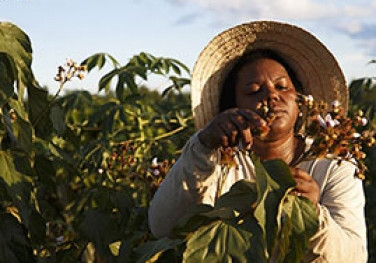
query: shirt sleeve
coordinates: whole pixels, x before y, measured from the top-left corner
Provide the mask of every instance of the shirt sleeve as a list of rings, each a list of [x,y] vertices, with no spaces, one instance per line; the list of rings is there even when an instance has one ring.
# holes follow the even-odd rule
[[[305,262],[367,262],[366,228],[364,212],[365,200],[362,181],[354,176],[355,166],[349,162],[343,162],[339,166],[336,161],[323,160],[315,169],[313,176],[318,182],[321,188],[321,196],[319,204],[319,231],[311,238],[311,251],[307,255]]]
[[[215,185],[217,170],[218,151],[209,149],[200,142],[196,132],[190,139],[184,147],[181,155],[169,172],[152,199],[151,205],[148,212],[149,225],[153,234],[156,238],[164,237],[170,235],[173,228],[176,224],[180,217],[182,217],[189,208],[196,204],[201,203],[213,204],[215,196]]]

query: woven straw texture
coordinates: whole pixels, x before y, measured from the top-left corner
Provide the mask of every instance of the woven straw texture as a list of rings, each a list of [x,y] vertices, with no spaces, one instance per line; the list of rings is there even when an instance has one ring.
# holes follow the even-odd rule
[[[200,54],[193,69],[191,87],[191,97],[193,113],[196,129],[203,128],[219,111],[219,98],[225,78],[236,62],[241,56],[253,50],[262,49],[268,49],[272,50],[284,59],[292,69],[303,86],[304,93],[313,95],[315,99],[323,100],[328,103],[338,100],[347,112],[348,92],[344,76],[336,60],[329,50],[315,37],[310,33],[301,28],[288,24],[272,21],[259,21],[236,26],[225,31],[213,38]]]

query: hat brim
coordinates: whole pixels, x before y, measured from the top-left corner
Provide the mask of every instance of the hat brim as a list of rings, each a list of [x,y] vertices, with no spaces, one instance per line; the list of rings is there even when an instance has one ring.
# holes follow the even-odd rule
[[[225,31],[213,38],[200,54],[193,69],[191,85],[191,101],[195,125],[197,129],[203,128],[213,117],[219,113],[219,100],[223,83],[228,73],[239,58],[250,51],[261,49],[268,49],[273,51],[283,58],[291,68],[302,85],[304,94],[310,94],[316,99],[325,101],[329,104],[335,100],[339,101],[345,112],[347,112],[348,104],[348,91],[345,79],[339,64],[332,54],[317,38],[307,31],[299,27],[284,23],[272,21],[257,21],[236,26]]]

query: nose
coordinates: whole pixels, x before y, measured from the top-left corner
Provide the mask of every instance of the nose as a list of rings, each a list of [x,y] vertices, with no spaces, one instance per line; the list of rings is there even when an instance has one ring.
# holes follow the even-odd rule
[[[265,86],[265,95],[267,100],[272,101],[276,101],[280,98],[279,97],[278,91],[274,83],[270,81],[268,81]]]

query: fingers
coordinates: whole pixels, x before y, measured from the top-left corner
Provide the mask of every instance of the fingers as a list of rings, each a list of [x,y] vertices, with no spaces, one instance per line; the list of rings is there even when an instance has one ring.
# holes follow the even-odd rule
[[[221,138],[221,145],[224,147],[234,146],[238,144],[238,131],[236,127],[236,126],[229,122],[225,123],[219,123],[219,127],[220,127],[222,133]]]
[[[296,184],[295,188],[291,193],[297,196],[300,196],[305,197],[309,199],[313,202],[314,205],[317,205],[319,199],[320,191],[317,183],[308,173],[301,169],[293,167],[290,167],[293,177],[296,182]]]
[[[262,124],[266,123],[255,113],[253,111],[240,109],[234,109],[228,113],[228,122],[221,122],[221,128],[223,132],[227,138],[223,138],[222,142],[228,143],[228,145],[222,145],[225,146],[237,146],[240,141],[246,149],[250,149],[253,143],[253,139],[252,130],[256,127]]]
[[[312,189],[312,185],[316,183],[315,182],[313,178],[307,173],[299,168],[292,167],[290,168],[294,179],[296,182],[296,187],[295,187],[298,192],[305,193],[307,193],[311,191]]]
[[[299,180],[296,179],[296,183],[297,183],[295,188],[298,192],[303,193],[310,193],[312,189],[313,183],[313,181]]]
[[[236,128],[235,133],[231,134],[237,136],[234,142],[237,145],[239,142],[239,137],[240,137],[242,144],[246,149],[250,149],[251,146],[253,142],[253,140],[251,132],[250,124],[243,116],[239,115],[233,115],[232,114],[231,119],[232,124],[236,126]]]
[[[237,146],[241,142],[245,149],[250,149],[253,143],[253,131],[257,128],[266,126],[266,121],[261,118],[258,114],[251,110],[245,109],[230,109],[217,115],[199,135],[200,141],[205,145],[211,148],[215,148],[220,146],[227,147]]]
[[[253,127],[257,127],[266,126],[267,124],[268,123],[255,112],[251,110],[245,109],[238,109],[237,112],[240,115]]]
[[[238,113],[246,119],[246,121],[250,123],[250,129],[253,135],[253,136],[258,137],[262,139],[263,138],[269,133],[270,129],[266,120],[262,118],[261,118],[259,114],[253,111],[246,109],[240,109],[239,108]]]

